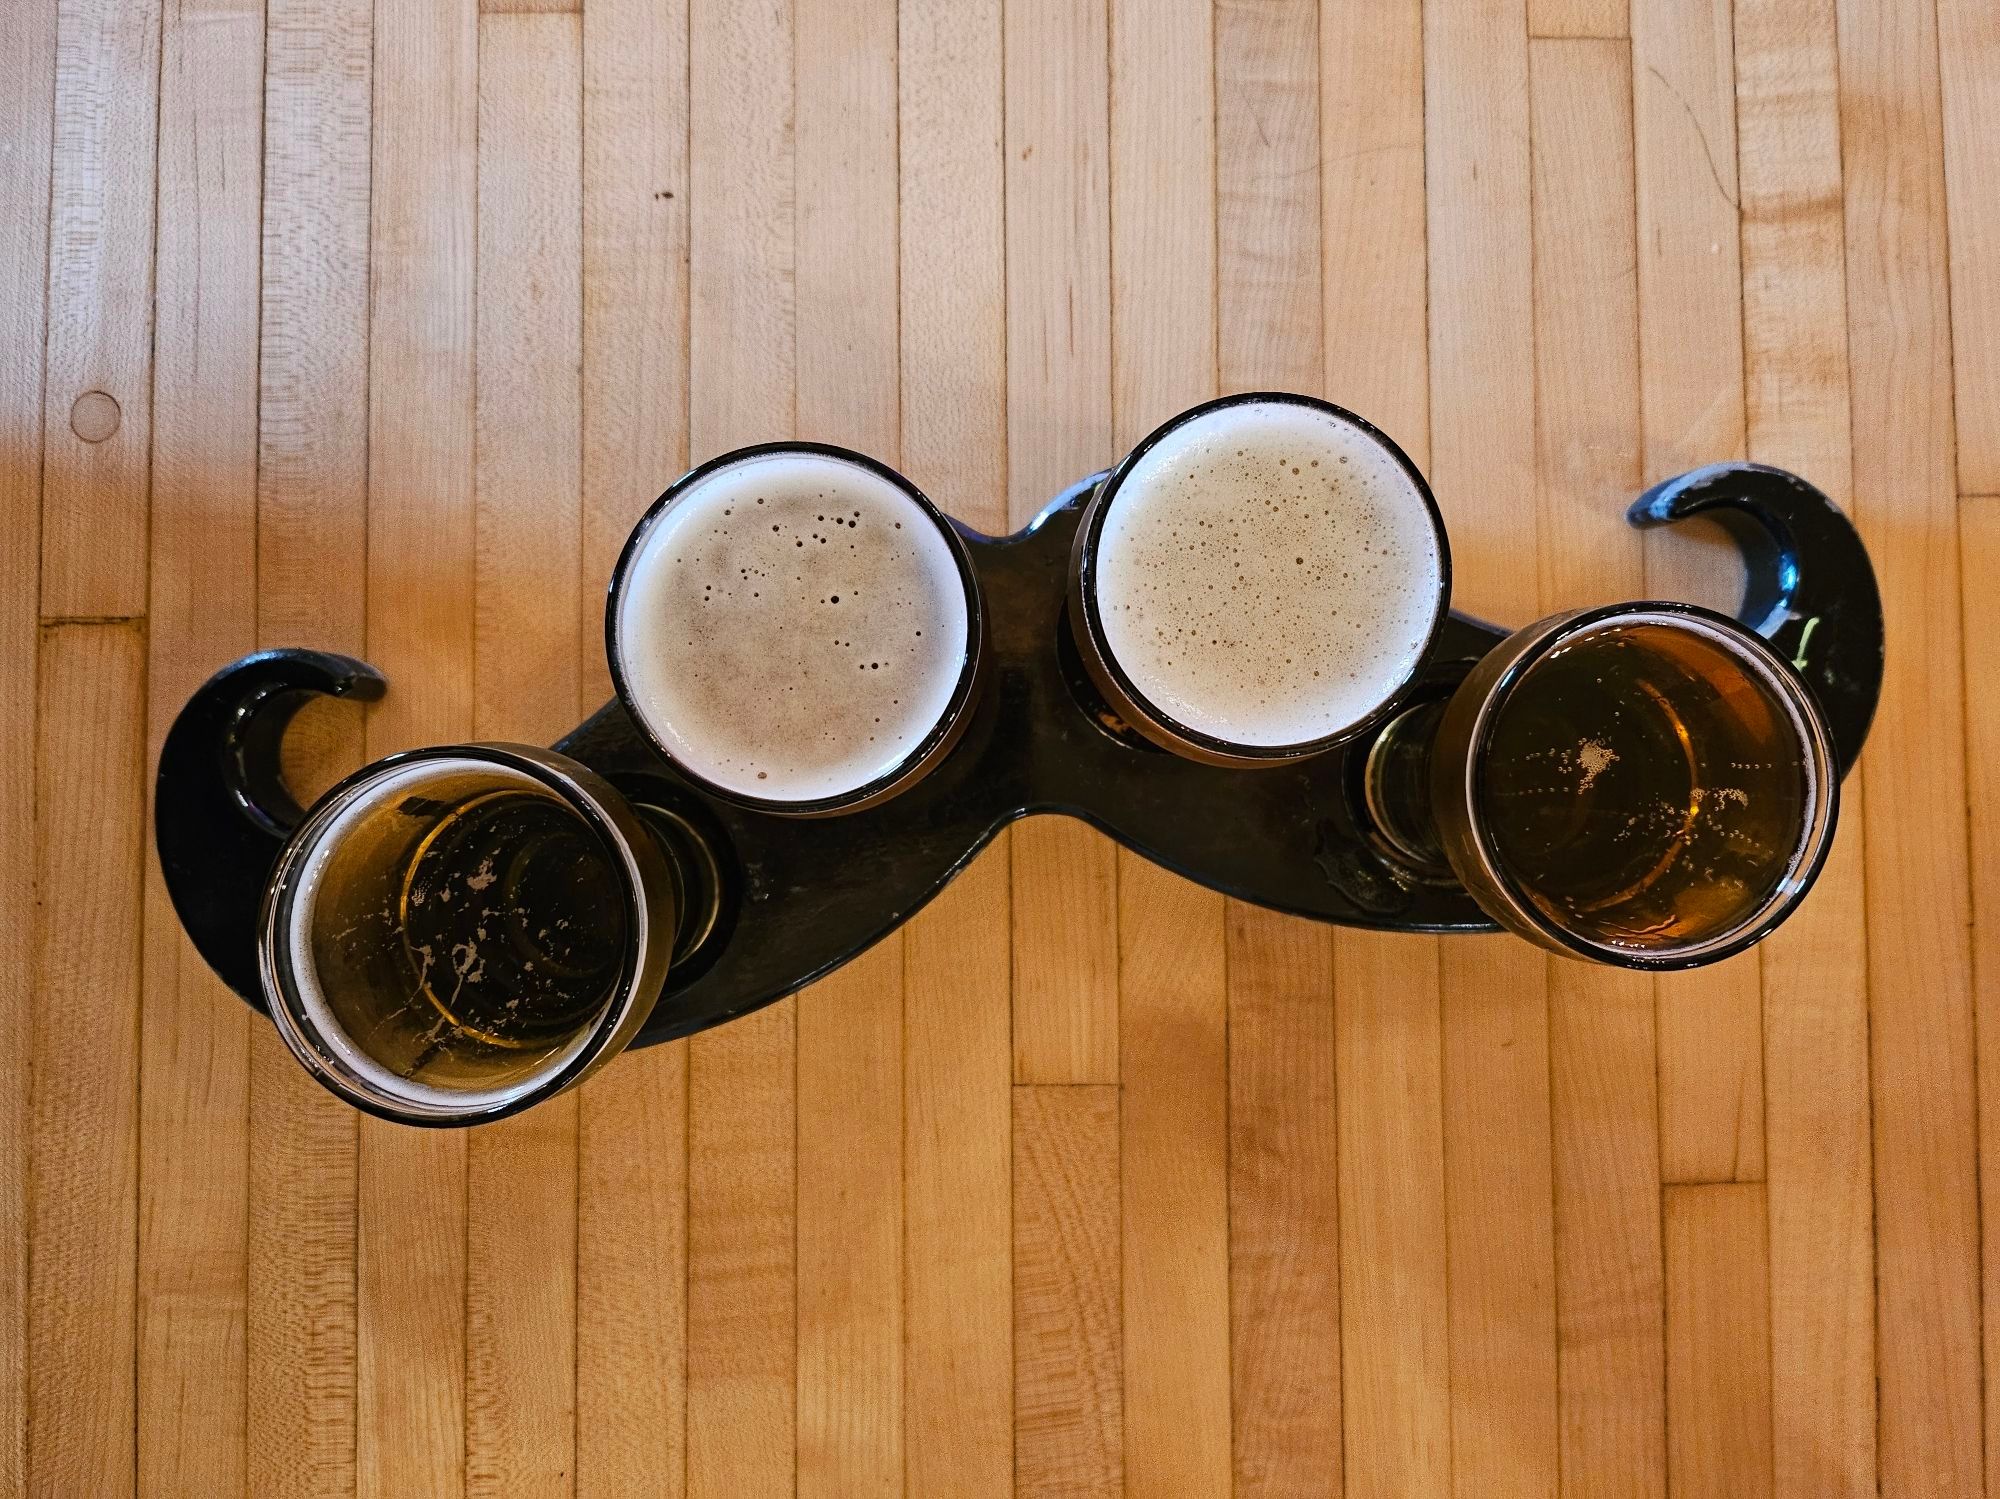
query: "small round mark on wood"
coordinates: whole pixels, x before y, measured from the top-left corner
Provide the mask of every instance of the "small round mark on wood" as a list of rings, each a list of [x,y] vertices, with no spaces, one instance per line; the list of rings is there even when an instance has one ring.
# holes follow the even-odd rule
[[[88,443],[100,443],[114,435],[120,426],[122,415],[120,405],[112,396],[100,390],[92,390],[78,397],[72,407],[70,418],[72,429],[78,438]]]

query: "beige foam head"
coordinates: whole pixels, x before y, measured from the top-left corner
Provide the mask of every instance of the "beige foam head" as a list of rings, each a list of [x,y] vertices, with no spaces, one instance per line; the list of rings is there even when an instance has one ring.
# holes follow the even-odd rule
[[[934,515],[884,474],[837,456],[802,450],[750,456],[706,473],[648,519],[634,540],[613,614],[613,649],[631,708],[684,768],[726,792],[765,801],[800,805],[851,795],[892,773],[920,748],[952,707],[968,657],[970,611],[956,551]]]
[[[1096,548],[1092,591],[1104,647],[1144,701],[1188,728],[1231,745],[1270,750],[1310,743],[1354,728],[1397,692],[1421,662],[1438,614],[1445,558],[1427,499],[1397,453],[1370,431],[1320,406],[1273,400],[1217,406],[1171,427],[1125,472],[1106,509]]]

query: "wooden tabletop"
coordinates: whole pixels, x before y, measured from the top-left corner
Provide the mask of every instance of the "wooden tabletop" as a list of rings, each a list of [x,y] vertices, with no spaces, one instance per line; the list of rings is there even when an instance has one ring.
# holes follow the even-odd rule
[[[2000,27],[1987,0],[1629,0],[1121,0],[590,0],[481,15],[470,0],[8,0],[0,5],[0,1255],[0,1492],[73,1496],[1146,1494],[1864,1496],[2000,1491],[2000,1171],[2000,1083],[2000,850],[2000,678],[1963,637],[2000,564]],[[799,434],[879,454],[972,524],[1003,531],[1187,403],[1254,386],[1320,392],[1377,420],[1427,469],[1452,527],[1461,605],[1502,621],[1647,594],[1728,600],[1733,567],[1713,546],[1624,528],[1623,503],[1651,479],[1732,455],[1792,466],[1850,506],[1877,559],[1889,621],[1886,692],[1826,876],[1790,925],[1739,961],[1662,980],[1551,959],[1517,941],[1342,934],[1222,901],[1048,818],[1008,835],[902,933],[808,992],[717,1032],[622,1059],[577,1094],[471,1134],[364,1121],[320,1091],[191,953],[148,853],[149,761],[180,701],[217,664],[263,644],[360,653],[391,678],[383,703],[311,714],[289,751],[307,787],[390,749],[476,737],[549,740],[606,695],[600,592],[626,528],[676,472],[729,446]]]

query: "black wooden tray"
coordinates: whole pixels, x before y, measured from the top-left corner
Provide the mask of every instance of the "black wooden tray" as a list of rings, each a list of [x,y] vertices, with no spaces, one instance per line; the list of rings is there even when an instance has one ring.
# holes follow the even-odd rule
[[[739,809],[689,784],[654,752],[616,699],[553,746],[601,773],[655,819],[686,859],[711,857],[715,900],[693,907],[706,935],[673,973],[636,1045],[662,1041],[710,1027],[788,994],[856,955],[918,910],[1009,821],[1037,812],[1079,816],[1159,865],[1234,897],[1326,922],[1409,932],[1487,932],[1495,928],[1455,882],[1418,876],[1391,856],[1370,823],[1359,795],[1368,741],[1287,768],[1251,770],[1209,767],[1160,750],[1117,721],[1091,688],[1068,632],[1063,597],[1075,525],[1101,473],[1071,486],[1019,534],[997,539],[964,530],[985,597],[990,675],[964,735],[942,764],[907,792],[867,810],[815,821]],[[386,684],[373,668],[347,657],[293,648],[258,653],[222,669],[183,707],[162,748],[154,810],[159,857],[177,911],[201,955],[251,1005],[264,1008],[255,955],[259,902],[280,848],[301,814],[278,774],[278,745],[289,716],[312,694],[377,698]],[[1645,527],[1704,512],[1727,527],[1745,556],[1749,586],[1736,616],[1800,669],[1824,708],[1844,773],[1859,752],[1880,690],[1883,644],[1881,606],[1868,556],[1851,524],[1817,488],[1780,469],[1730,462],[1662,482],[1632,504],[1630,520]],[[1453,612],[1422,670],[1420,691],[1447,692],[1507,631]]]

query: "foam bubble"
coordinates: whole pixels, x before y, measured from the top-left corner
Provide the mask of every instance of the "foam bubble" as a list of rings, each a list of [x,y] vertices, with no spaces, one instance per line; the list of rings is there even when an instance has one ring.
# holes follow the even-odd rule
[[[632,558],[614,620],[614,645],[633,708],[682,765],[726,791],[770,801],[800,803],[847,795],[892,772],[919,747],[949,709],[966,659],[970,622],[956,553],[930,514],[896,484],[861,465],[829,455],[798,452],[756,456],[720,467],[691,486],[655,517]]]
[[[1391,697],[1419,665],[1434,618],[1443,564],[1439,540],[1418,487],[1390,449],[1366,431],[1318,407],[1273,401],[1221,407],[1191,418],[1168,432],[1126,473],[1107,510],[1096,554],[1095,594],[1105,646],[1145,700],[1187,727],[1231,743],[1261,748],[1302,744],[1347,730]]]

